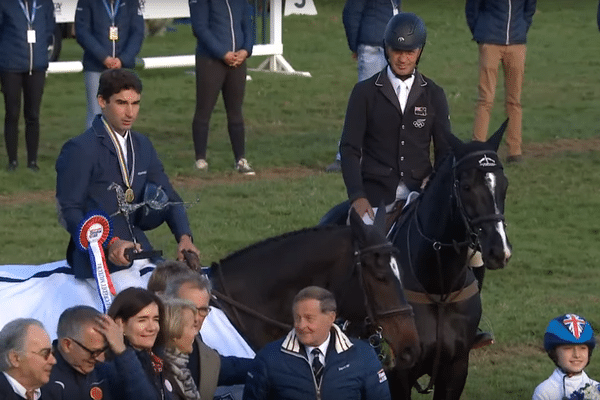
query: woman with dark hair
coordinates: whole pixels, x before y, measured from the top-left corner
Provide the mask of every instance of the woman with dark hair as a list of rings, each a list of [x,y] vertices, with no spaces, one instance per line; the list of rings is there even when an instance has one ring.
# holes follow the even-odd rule
[[[163,360],[155,354],[157,348],[161,346],[163,342],[161,330],[163,323],[163,305],[159,297],[146,289],[132,287],[124,290],[117,295],[108,311],[108,315],[123,329],[127,351],[135,351],[136,358],[125,365],[116,365],[120,378],[124,378],[125,397],[129,399],[142,399],[146,400],[163,399],[172,399],[172,386],[163,377]],[[117,358],[109,362],[118,362]]]

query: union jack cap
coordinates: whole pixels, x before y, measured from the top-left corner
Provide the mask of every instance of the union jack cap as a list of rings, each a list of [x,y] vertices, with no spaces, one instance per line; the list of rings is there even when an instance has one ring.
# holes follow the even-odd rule
[[[547,352],[559,345],[568,344],[587,344],[590,350],[594,348],[596,343],[594,333],[590,324],[582,317],[576,314],[565,314],[551,320],[546,330],[544,337],[544,346]]]

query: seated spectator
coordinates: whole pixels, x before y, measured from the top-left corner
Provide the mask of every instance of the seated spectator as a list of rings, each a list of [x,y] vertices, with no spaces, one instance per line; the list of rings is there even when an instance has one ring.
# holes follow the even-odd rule
[[[165,302],[165,346],[164,357],[166,362],[165,367],[165,375],[171,384],[173,388],[174,399],[181,400],[198,400],[201,398],[188,366],[189,356],[193,350],[193,344],[197,335],[196,324],[196,317],[197,311],[195,305],[189,301],[177,299],[167,299]]]
[[[96,365],[99,361],[104,359],[104,352],[108,347],[105,337],[98,329],[97,319],[102,318],[102,314],[94,308],[87,306],[76,306],[65,310],[61,315],[58,322],[57,333],[58,339],[53,342],[53,348],[57,363],[53,368],[50,377],[50,382],[42,387],[42,395],[45,400],[52,399],[60,400],[65,399],[89,399],[91,394],[96,397],[101,396],[103,400],[108,400],[113,398],[110,393],[110,385],[108,381],[101,378]]]
[[[349,339],[334,323],[336,316],[336,302],[332,293],[320,287],[310,286],[300,291],[293,300],[294,329],[284,338],[266,345],[257,355],[255,366],[249,371],[244,392],[244,400],[269,399],[303,400],[316,398],[324,400],[343,399],[362,399],[383,400],[391,398],[385,374],[374,350],[367,344],[361,341]]]
[[[597,398],[600,394],[597,381],[590,379],[584,370],[589,363],[596,341],[592,327],[585,319],[575,314],[565,314],[551,320],[544,335],[544,347],[551,359],[557,367],[549,378],[536,387],[533,396],[533,400],[561,400]],[[589,396],[593,391],[596,396]]]
[[[196,385],[199,389],[202,399],[212,399],[217,386],[227,386],[245,383],[247,372],[254,363],[253,359],[232,356],[226,357],[220,355],[213,349],[204,344],[199,332],[206,317],[210,311],[209,302],[211,297],[210,292],[211,286],[207,276],[192,272],[182,276],[176,276],[168,280],[164,296],[190,301],[197,309],[195,325],[195,331],[199,333],[194,340],[192,353],[189,358],[188,368]]]
[[[159,295],[164,293],[167,281],[169,278],[179,274],[183,274],[190,273],[190,269],[183,261],[167,260],[158,264],[152,273],[147,284],[147,289],[152,292]]]
[[[0,382],[0,400],[16,400],[21,399],[40,400],[41,396],[40,387],[49,381],[52,368],[56,361],[52,351],[50,339],[41,322],[34,319],[24,319],[20,318],[12,321],[5,325],[0,332]]]
[[[162,302],[158,296],[145,289],[132,287],[124,290],[117,295],[108,311],[108,315],[122,328],[127,348],[135,351],[137,362],[130,364],[131,371],[123,371],[124,366],[119,367],[119,361],[117,357],[110,362],[115,363],[118,371],[122,371],[124,375],[134,376],[136,380],[127,382],[124,390],[127,399],[154,400],[171,399],[172,393],[172,386],[166,385],[163,375],[163,361],[156,353],[163,342],[161,328],[164,316]],[[142,374],[137,374],[137,370],[143,370]]]

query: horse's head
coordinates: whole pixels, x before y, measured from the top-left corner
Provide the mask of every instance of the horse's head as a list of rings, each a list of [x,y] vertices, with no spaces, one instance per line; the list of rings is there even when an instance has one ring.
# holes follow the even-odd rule
[[[504,214],[504,207],[508,181],[504,174],[502,165],[497,154],[497,150],[508,121],[506,121],[487,142],[476,142],[464,143],[453,135],[449,135],[449,141],[455,155],[454,172],[454,189],[456,199],[463,217],[468,228],[477,239],[482,255],[485,266],[490,269],[499,269],[505,266],[511,256],[511,247],[505,231]]]
[[[369,339],[374,347],[378,338],[383,337],[389,346],[395,359],[389,363],[400,368],[409,368],[413,366],[420,356],[420,345],[412,308],[406,300],[401,282],[401,278],[395,256],[396,249],[387,239],[385,235],[385,207],[380,207],[375,219],[374,225],[366,225],[353,209],[350,216],[350,223],[354,239],[357,258],[357,267],[365,294],[365,301],[369,320],[374,326],[375,334]]]

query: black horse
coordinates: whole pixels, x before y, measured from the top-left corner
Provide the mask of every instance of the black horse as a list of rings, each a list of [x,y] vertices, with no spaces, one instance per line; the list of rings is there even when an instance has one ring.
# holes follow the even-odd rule
[[[412,309],[404,298],[395,257],[396,250],[385,236],[383,225],[384,215],[379,215],[375,226],[368,226],[354,213],[351,218],[351,226],[332,226],[308,228],[265,240],[234,253],[212,266],[210,272],[216,296],[220,301],[220,306],[255,351],[261,348],[267,343],[282,337],[292,328],[293,318],[291,309],[294,296],[303,288],[312,285],[324,287],[333,293],[338,303],[338,314],[346,323],[347,332],[350,336],[375,339],[383,338],[391,351],[390,358],[395,357],[395,364],[404,368],[412,366],[419,356],[420,346],[416,330]]]
[[[492,269],[503,268],[512,254],[504,227],[504,203],[508,182],[496,153],[507,122],[486,142],[464,143],[452,135],[448,135],[452,150],[429,181],[423,192],[398,220],[390,235],[393,243],[398,249],[406,298],[413,307],[421,345],[421,355],[415,366],[408,369],[396,368],[388,375],[393,398],[410,399],[412,388],[423,375],[430,375],[429,391],[434,386],[434,400],[459,399],[464,388],[468,371],[469,352],[474,342],[481,313],[481,303],[477,282],[468,261],[473,250],[481,250],[485,267]]]

